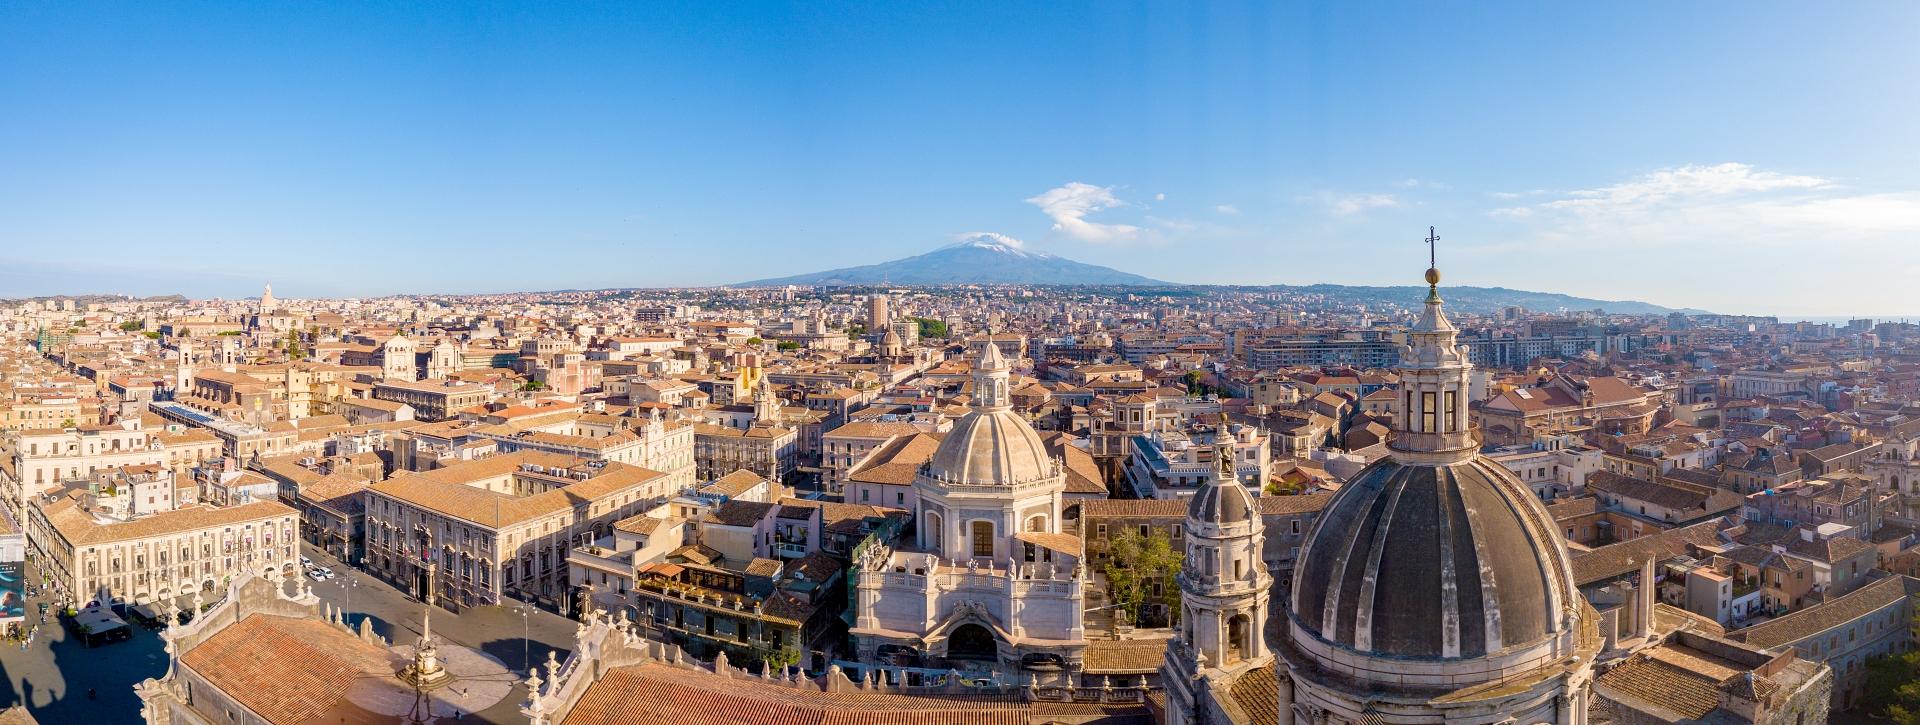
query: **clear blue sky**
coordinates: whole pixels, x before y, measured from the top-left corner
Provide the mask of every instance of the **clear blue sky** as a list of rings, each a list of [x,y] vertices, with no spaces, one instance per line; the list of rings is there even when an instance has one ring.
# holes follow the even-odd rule
[[[241,296],[270,279],[283,296],[714,284],[884,260],[932,249],[968,232],[998,232],[1058,254],[1181,282],[1418,283],[1427,225],[1439,226],[1447,280],[1736,311],[1790,314],[1920,313],[1908,290],[1920,271],[1920,42],[1920,3],[1850,3],[1843,13],[1811,3],[1201,4],[697,4],[265,3],[97,4],[0,3],[0,296],[86,291]]]

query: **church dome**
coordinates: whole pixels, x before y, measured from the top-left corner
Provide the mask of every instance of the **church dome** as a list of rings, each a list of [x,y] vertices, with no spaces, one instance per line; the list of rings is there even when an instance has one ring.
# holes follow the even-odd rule
[[[1199,488],[1189,503],[1187,515],[1190,519],[1223,526],[1251,521],[1257,518],[1254,502],[1244,486],[1235,481],[1209,483]]]
[[[1516,649],[1543,645],[1556,650],[1574,619],[1564,615],[1578,599],[1568,555],[1555,536],[1550,517],[1529,489],[1503,467],[1475,455],[1442,464],[1409,465],[1392,455],[1370,466],[1342,487],[1325,509],[1297,558],[1301,563],[1294,589],[1295,632],[1371,657],[1449,660],[1481,658]]]
[[[938,481],[970,484],[1007,485],[1038,480],[1056,473],[1041,437],[1026,420],[1009,409],[972,410],[957,421],[937,448],[928,465],[928,475]]]

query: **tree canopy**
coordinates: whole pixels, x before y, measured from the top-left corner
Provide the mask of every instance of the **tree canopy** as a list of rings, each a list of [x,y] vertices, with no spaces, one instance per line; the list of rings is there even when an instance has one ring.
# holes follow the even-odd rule
[[[945,338],[949,336],[949,329],[947,324],[943,321],[930,318],[911,317],[919,326],[919,336],[923,338]]]
[[[1118,533],[1109,540],[1103,571],[1114,603],[1129,615],[1131,621],[1144,626],[1171,625],[1177,623],[1179,615],[1179,590],[1174,578],[1183,566],[1184,552],[1174,546],[1166,531],[1155,530],[1145,537],[1130,529]],[[1158,621],[1161,617],[1154,604],[1165,605],[1165,622]],[[1157,581],[1161,584],[1159,595],[1154,594],[1154,585]]]

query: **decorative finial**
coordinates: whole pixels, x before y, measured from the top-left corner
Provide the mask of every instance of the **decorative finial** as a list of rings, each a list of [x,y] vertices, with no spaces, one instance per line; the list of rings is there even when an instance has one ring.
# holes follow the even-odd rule
[[[1424,275],[1430,287],[1436,287],[1441,278],[1437,265],[1437,242],[1440,238],[1437,234],[1434,227],[1430,226],[1429,237],[1424,240],[1429,246],[1430,256],[1430,266]]]

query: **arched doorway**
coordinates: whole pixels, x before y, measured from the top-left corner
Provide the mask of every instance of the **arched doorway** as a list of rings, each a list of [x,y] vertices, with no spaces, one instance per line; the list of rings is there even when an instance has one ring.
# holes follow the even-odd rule
[[[997,644],[992,634],[982,625],[970,623],[957,627],[950,637],[947,653],[948,659],[978,660],[997,660]]]
[[[1245,659],[1250,654],[1248,637],[1250,629],[1250,619],[1245,613],[1233,615],[1228,621],[1227,657],[1228,661],[1237,661]]]

